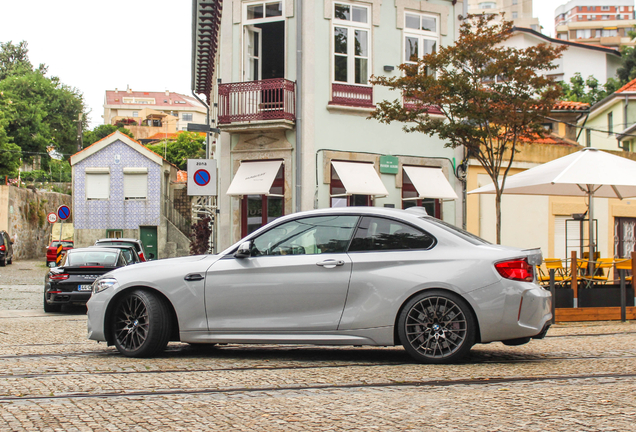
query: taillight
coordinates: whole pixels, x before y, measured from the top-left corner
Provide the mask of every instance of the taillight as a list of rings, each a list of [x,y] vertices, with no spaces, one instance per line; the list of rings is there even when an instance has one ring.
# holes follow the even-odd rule
[[[495,267],[501,276],[507,279],[532,282],[534,279],[533,267],[525,260],[515,260],[502,262],[495,264]]]
[[[52,280],[65,280],[69,278],[69,274],[61,273],[63,274],[49,274],[49,279]]]
[[[3,245],[0,245],[0,251],[6,251],[6,247],[3,243]]]
[[[144,255],[141,251],[138,255],[139,255],[140,261],[145,262],[146,260]]]

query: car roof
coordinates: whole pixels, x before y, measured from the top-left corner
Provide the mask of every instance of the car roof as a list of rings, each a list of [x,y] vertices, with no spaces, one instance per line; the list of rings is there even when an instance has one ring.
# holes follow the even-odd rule
[[[93,252],[97,251],[108,252],[116,251],[116,253],[120,253],[118,248],[113,248],[94,246],[88,246],[90,247],[78,248],[72,249],[67,251],[67,253],[72,253],[74,254],[80,252],[84,252],[88,251]]]
[[[98,242],[107,242],[105,241],[112,242],[128,242],[141,243],[141,240],[137,239],[129,238],[104,238],[96,240],[96,244]]]

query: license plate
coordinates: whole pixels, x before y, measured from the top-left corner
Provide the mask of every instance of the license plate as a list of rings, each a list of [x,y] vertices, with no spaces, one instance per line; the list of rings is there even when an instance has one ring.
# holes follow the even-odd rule
[[[79,291],[90,291],[92,289],[92,285],[79,285],[78,288]]]

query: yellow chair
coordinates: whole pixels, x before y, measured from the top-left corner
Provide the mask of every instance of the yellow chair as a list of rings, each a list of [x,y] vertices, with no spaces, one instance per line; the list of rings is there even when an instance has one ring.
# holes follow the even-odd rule
[[[560,284],[568,283],[571,279],[562,264],[561,259],[555,258],[545,258],[544,263],[547,270],[547,274],[540,270],[539,282],[544,283],[549,283],[550,279],[549,273],[552,268],[555,272],[555,283]]]
[[[632,271],[632,260],[630,259],[627,259],[623,260],[617,260],[615,265],[616,271],[621,270]],[[626,275],[625,280],[629,282],[633,281],[632,280],[632,275]]]
[[[614,259],[610,258],[601,258],[596,261],[595,265],[594,274],[591,279],[598,282],[606,282],[608,281],[610,269],[614,266]]]

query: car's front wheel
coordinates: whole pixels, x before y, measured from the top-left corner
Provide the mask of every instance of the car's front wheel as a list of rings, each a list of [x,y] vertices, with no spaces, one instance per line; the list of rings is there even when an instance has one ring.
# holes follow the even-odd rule
[[[474,343],[476,328],[475,319],[470,308],[464,299],[453,293],[439,290],[430,290],[417,295],[406,304],[401,313],[398,320],[398,333],[402,344],[408,353],[420,363],[450,363],[455,362],[467,355]]]
[[[135,290],[124,295],[115,305],[112,326],[114,344],[120,353],[129,357],[150,357],[163,350],[169,341],[171,324],[171,316],[164,300],[155,294],[144,290]]]

